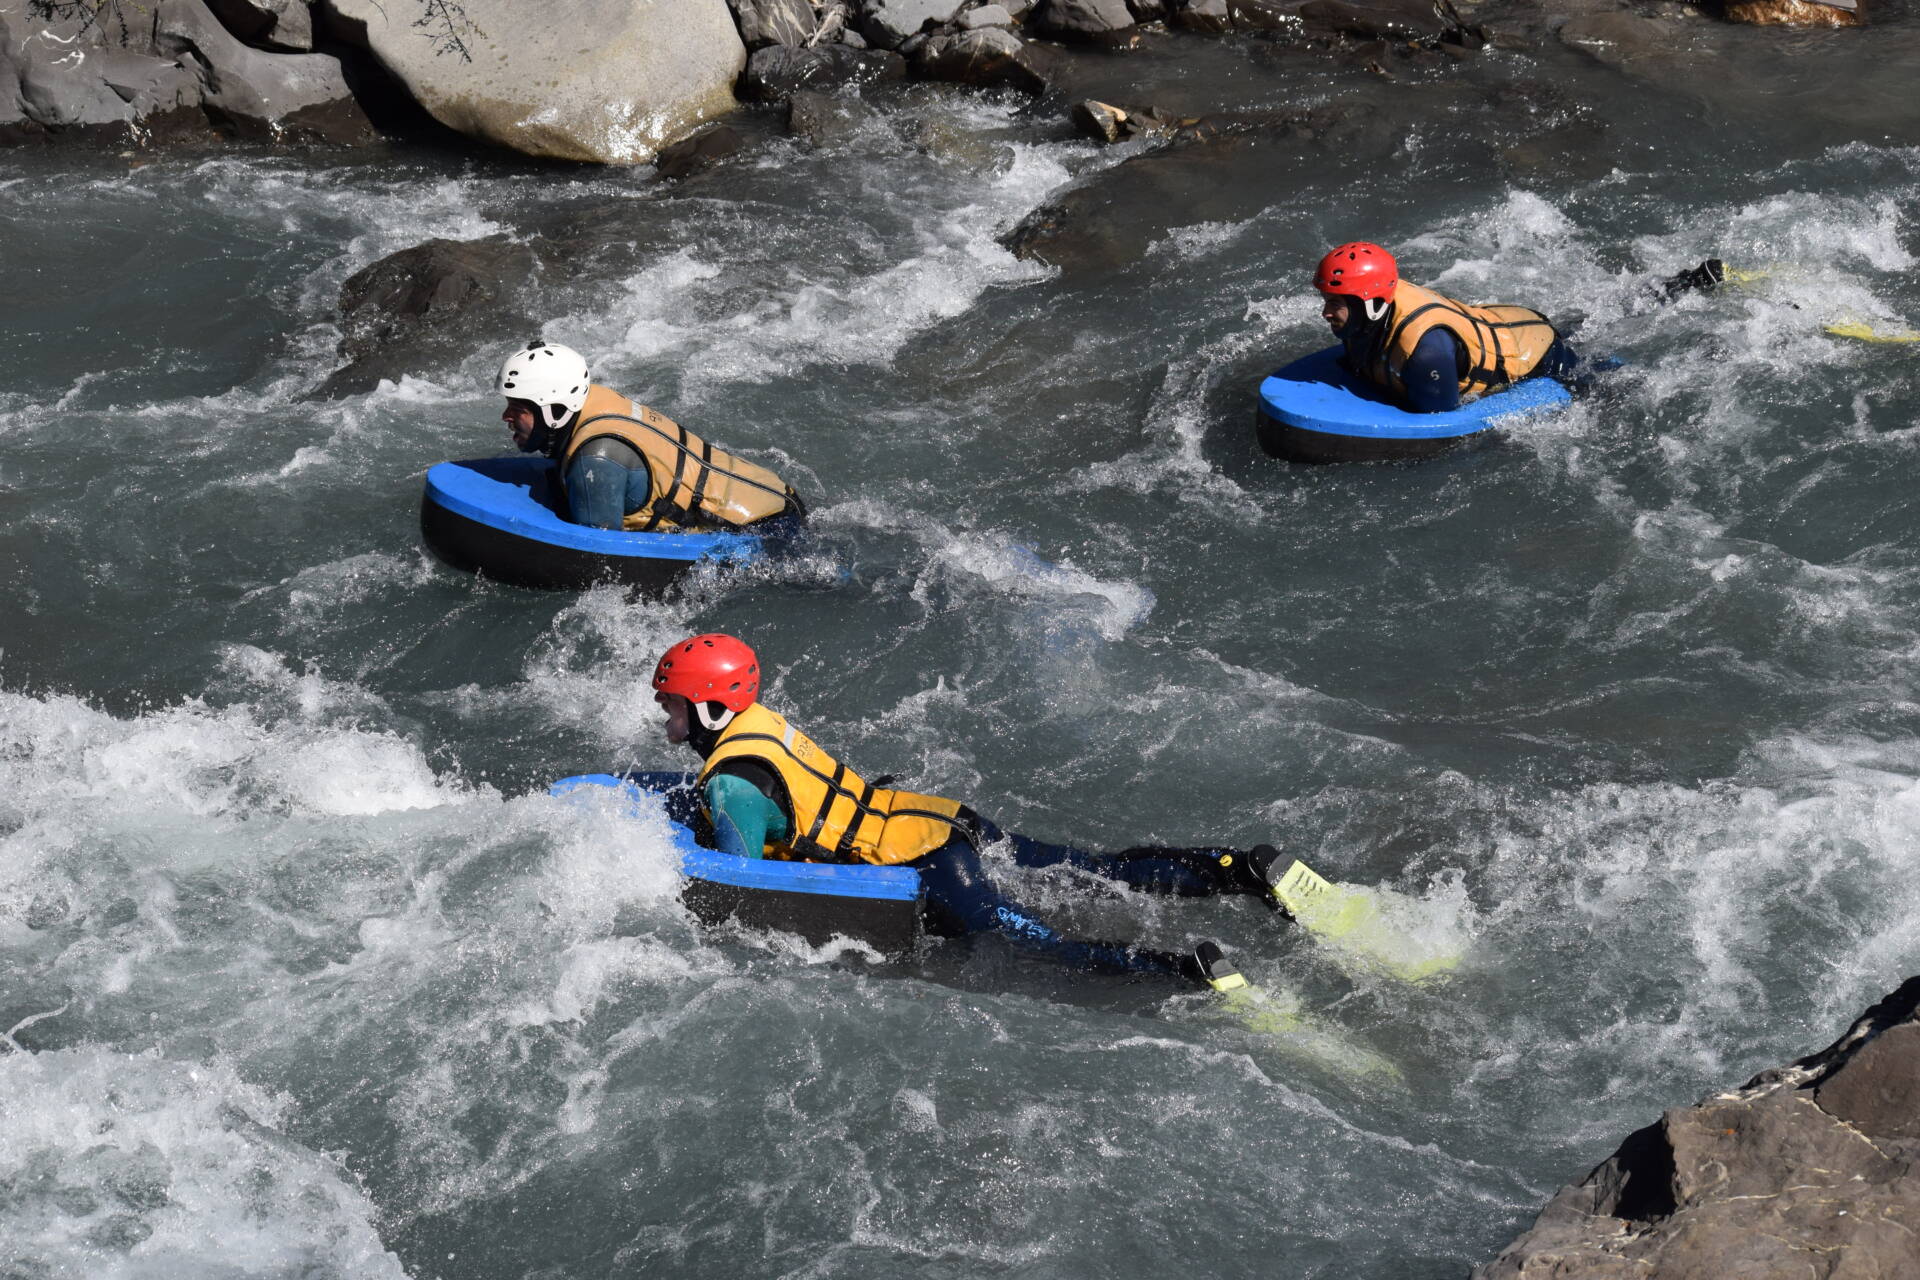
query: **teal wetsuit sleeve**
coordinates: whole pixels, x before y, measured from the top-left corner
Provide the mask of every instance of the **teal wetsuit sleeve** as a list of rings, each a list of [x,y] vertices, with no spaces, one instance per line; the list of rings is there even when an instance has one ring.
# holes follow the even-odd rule
[[[711,776],[704,786],[704,796],[713,821],[716,843],[720,851],[738,856],[762,858],[769,828],[785,829],[784,818],[777,805],[746,779],[722,773]]]

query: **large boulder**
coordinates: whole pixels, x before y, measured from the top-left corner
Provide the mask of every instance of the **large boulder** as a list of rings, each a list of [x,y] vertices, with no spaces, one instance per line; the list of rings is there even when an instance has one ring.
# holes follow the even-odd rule
[[[430,115],[463,134],[534,156],[610,164],[648,162],[659,148],[734,108],[733,87],[747,53],[725,0],[572,0],[562,15],[521,0],[420,0],[330,0],[340,35],[364,45]]]
[[[1911,978],[1860,1018],[1829,1048],[1692,1106],[1671,1109],[1656,1123],[1629,1136],[1613,1156],[1548,1203],[1533,1228],[1473,1275],[1477,1280],[1828,1280],[1920,1274],[1920,1173],[1920,978]]]
[[[345,142],[371,139],[371,127],[354,101],[338,59],[322,54],[277,54],[246,47],[214,16],[203,0],[103,0],[98,4],[45,5],[32,0],[0,0],[0,135],[20,137],[35,133],[118,131],[132,138],[214,127],[269,137],[317,138]]]

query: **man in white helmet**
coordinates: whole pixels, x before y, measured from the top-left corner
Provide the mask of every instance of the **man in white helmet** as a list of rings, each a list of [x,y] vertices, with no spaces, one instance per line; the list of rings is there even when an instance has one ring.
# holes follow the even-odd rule
[[[784,533],[804,520],[804,508],[794,491],[770,470],[714,447],[660,413],[592,382],[584,357],[565,345],[535,341],[507,358],[500,371],[496,386],[507,402],[502,418],[521,452],[541,452],[557,463],[568,518],[585,526],[655,532],[733,530],[751,527],[756,534]]]

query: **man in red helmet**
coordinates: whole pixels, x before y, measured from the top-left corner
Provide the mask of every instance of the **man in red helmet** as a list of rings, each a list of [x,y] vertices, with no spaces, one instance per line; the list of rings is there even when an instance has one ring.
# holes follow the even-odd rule
[[[1578,362],[1546,316],[1526,308],[1507,305],[1467,305],[1400,279],[1395,260],[1382,246],[1357,241],[1332,249],[1320,262],[1313,282],[1324,298],[1322,315],[1345,348],[1344,365],[1352,372],[1391,394],[1397,403],[1413,412],[1441,412],[1531,376],[1565,374]]]
[[[696,784],[718,850],[740,856],[912,866],[921,872],[929,927],[949,937],[992,930],[1077,967],[1113,972],[1176,975],[1221,992],[1247,985],[1214,942],[1203,941],[1185,955],[1065,936],[1004,895],[991,881],[979,856],[986,845],[1005,841],[1017,865],[1030,868],[1069,866],[1144,891],[1182,895],[1257,894],[1277,908],[1276,876],[1292,862],[1264,844],[1246,853],[1222,848],[1138,848],[1112,854],[1092,854],[1001,830],[957,801],[866,782],[758,701],[759,673],[756,655],[742,640],[710,633],[675,644],[661,657],[653,677],[656,700],[666,709],[668,741],[689,744],[704,760]]]

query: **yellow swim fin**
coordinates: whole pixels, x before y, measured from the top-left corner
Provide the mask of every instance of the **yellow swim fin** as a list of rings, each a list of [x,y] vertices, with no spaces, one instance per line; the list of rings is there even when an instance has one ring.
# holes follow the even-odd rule
[[[1303,1012],[1298,997],[1289,992],[1268,990],[1250,983],[1224,956],[1217,944],[1205,940],[1197,946],[1193,955],[1202,981],[1220,996],[1218,1008],[1244,1030],[1272,1039],[1277,1050],[1344,1076],[1374,1083],[1404,1084],[1404,1075],[1392,1062],[1346,1036],[1322,1028]]]
[[[1863,322],[1850,320],[1823,325],[1823,329],[1828,334],[1872,343],[1895,344],[1920,343],[1920,333],[1913,330],[1878,330]]]
[[[1920,343],[1920,332],[1910,329],[1881,329],[1853,317],[1847,317],[1823,325],[1823,331],[1831,335],[1872,343],[1889,344],[1909,344]],[[1719,268],[1722,280],[1732,284],[1745,285],[1775,278],[1780,273],[1773,269],[1745,270],[1723,264]]]
[[[1274,904],[1319,940],[1408,981],[1419,981],[1457,967],[1461,957],[1455,938],[1434,939],[1432,928],[1418,928],[1417,906],[1390,891],[1333,883],[1318,874],[1302,860],[1294,859],[1276,879],[1271,872],[1288,861],[1269,845],[1253,849],[1249,861],[1255,873],[1267,884]]]

